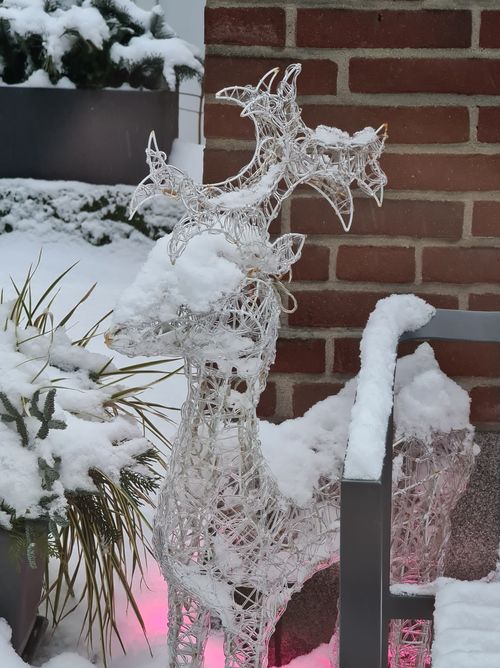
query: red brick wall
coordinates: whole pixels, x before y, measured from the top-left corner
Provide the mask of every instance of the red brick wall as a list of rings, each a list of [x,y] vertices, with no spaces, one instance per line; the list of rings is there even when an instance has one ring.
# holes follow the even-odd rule
[[[341,383],[358,369],[358,337],[376,300],[392,292],[415,292],[440,308],[500,309],[500,13],[489,0],[395,0],[346,0],[334,3],[317,0],[206,0],[206,55],[205,182],[216,181],[235,173],[253,152],[253,126],[233,107],[216,103],[214,93],[225,85],[255,83],[270,67],[298,61],[304,64],[298,87],[305,123],[335,125],[352,132],[365,126],[389,122],[389,142],[382,162],[390,183],[382,209],[367,199],[356,198],[353,230],[345,235],[328,204],[312,191],[301,191],[285,204],[280,220],[281,230],[308,233],[304,255],[296,268],[293,289],[300,306],[284,323],[271,383],[262,404],[262,414],[281,418],[301,413],[313,403],[338,389]],[[491,345],[440,344],[436,347],[442,368],[472,390],[474,420],[481,422],[500,422],[500,349]]]

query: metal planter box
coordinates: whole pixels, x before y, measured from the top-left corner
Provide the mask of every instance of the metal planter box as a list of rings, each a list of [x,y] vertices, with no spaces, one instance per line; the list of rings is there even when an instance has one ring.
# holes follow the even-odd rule
[[[45,565],[42,558],[38,559],[37,568],[31,569],[24,555],[18,558],[13,553],[12,537],[8,531],[0,531],[0,567],[1,577],[0,600],[0,618],[5,618],[12,630],[12,644],[16,652],[22,656],[25,651],[36,622],[38,606],[40,601]]]
[[[144,152],[150,131],[155,129],[159,146],[168,153],[178,132],[178,92],[163,90],[152,91],[94,90],[39,88],[0,87],[0,178],[21,177],[25,178],[75,180],[98,184],[137,184],[147,172],[144,161]]]

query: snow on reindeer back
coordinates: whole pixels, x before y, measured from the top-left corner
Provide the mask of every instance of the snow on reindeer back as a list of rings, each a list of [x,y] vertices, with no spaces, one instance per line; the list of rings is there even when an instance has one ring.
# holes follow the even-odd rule
[[[367,145],[377,140],[377,131],[371,127],[366,127],[362,130],[356,132],[352,135],[337,128],[324,125],[318,125],[314,131],[314,136],[320,141],[328,146],[340,146],[345,147],[362,146]]]
[[[358,377],[346,383],[339,393],[317,403],[301,417],[285,421],[278,425],[260,421],[259,432],[263,454],[276,480],[281,492],[301,506],[307,506],[312,500],[320,479],[340,480],[348,439],[351,412],[356,396]],[[466,430],[472,438],[473,429],[469,422],[470,399],[466,391],[441,371],[430,344],[422,343],[415,352],[397,360],[394,389],[394,422],[396,438],[416,438],[428,444],[436,433],[448,433],[454,430]]]
[[[356,389],[356,379],[351,379],[339,392],[316,404],[305,413],[303,417],[288,420],[278,425],[263,421],[259,421],[259,436],[264,457],[276,480],[280,490],[285,496],[294,500],[299,506],[304,507],[313,501],[314,494],[322,477],[340,480],[348,433],[350,412],[354,401]]]

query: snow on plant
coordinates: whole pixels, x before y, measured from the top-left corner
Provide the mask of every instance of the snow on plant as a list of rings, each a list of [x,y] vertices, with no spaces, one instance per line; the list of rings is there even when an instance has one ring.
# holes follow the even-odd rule
[[[132,0],[79,0],[72,2],[64,0],[0,0],[0,76],[6,84],[22,84],[41,87],[49,86],[87,88],[119,87],[124,84],[154,89],[168,87],[173,90],[182,78],[202,75],[203,70],[198,50],[177,36],[165,22],[161,8],[158,4],[150,11],[141,10]]]
[[[158,381],[169,376],[159,365],[149,363],[117,368],[107,356],[91,352],[85,348],[96,334],[101,320],[78,340],[71,340],[67,331],[77,307],[90,296],[93,288],[57,323],[51,309],[59,283],[67,272],[56,278],[37,300],[32,292],[36,268],[31,268],[23,285],[12,285],[17,296],[9,300],[2,291],[0,301],[0,523],[2,530],[10,532],[20,547],[26,549],[31,566],[48,552],[59,559],[59,568],[46,583],[48,613],[56,625],[78,602],[87,601],[86,638],[92,643],[92,627],[97,623],[103,659],[111,646],[111,634],[120,635],[116,622],[113,595],[119,581],[144,631],[144,624],[130,587],[136,570],[142,573],[143,548],[150,549],[143,532],[145,521],[140,507],[158,487],[157,467],[163,463],[157,451],[145,435],[147,429],[162,438],[150,417],[162,416],[161,407],[141,399],[140,393],[152,383],[131,387],[118,381],[151,372]],[[72,591],[77,573],[84,570],[86,581],[82,592]]]
[[[12,528],[12,521],[22,518],[31,519],[47,518],[59,520],[64,518],[67,506],[66,491],[97,491],[88,472],[95,468],[118,483],[121,468],[138,466],[135,457],[151,449],[151,445],[143,436],[138,426],[126,416],[113,416],[108,407],[116,388],[102,385],[96,381],[106,367],[112,371],[105,357],[74,346],[63,327],[43,332],[35,323],[22,327],[17,319],[18,301],[3,301],[0,307],[0,344],[2,373],[0,379],[0,458],[3,474],[0,480],[0,499],[12,517],[5,528]],[[46,470],[50,470],[54,480],[50,491],[52,499],[47,498]],[[31,319],[31,323],[42,322],[43,312],[38,321]]]

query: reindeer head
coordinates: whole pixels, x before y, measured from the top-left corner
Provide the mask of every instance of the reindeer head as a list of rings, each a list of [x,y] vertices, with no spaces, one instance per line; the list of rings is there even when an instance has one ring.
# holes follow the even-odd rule
[[[300,255],[304,239],[303,235],[284,235],[271,244],[268,228],[282,201],[299,183],[309,184],[328,199],[347,232],[351,224],[353,207],[351,184],[356,181],[362,190],[381,201],[385,177],[378,164],[385,137],[370,127],[352,136],[324,125],[312,130],[303,125],[296,99],[296,79],[301,69],[300,65],[290,65],[273,89],[279,70],[269,71],[256,86],[234,86],[219,92],[218,98],[234,102],[242,106],[242,115],[252,118],[256,127],[257,147],[252,161],[234,177],[222,183],[198,186],[180,170],[166,164],[166,156],[159,149],[152,134],[146,153],[150,174],[137,188],[132,201],[132,209],[156,194],[181,197],[188,213],[175,227],[168,240],[161,240],[130,291],[125,292],[108,337],[111,346],[128,354],[173,354],[206,361],[214,360],[216,353],[223,357],[231,334],[245,346],[245,356],[251,355],[272,328],[276,336],[281,294],[290,294],[280,287],[280,281]],[[199,272],[211,256],[212,269],[223,261],[230,264],[229,279],[220,285],[219,275]],[[182,282],[189,284],[189,272],[200,277],[188,295],[182,288]],[[250,334],[243,334],[243,323],[255,317],[255,326]],[[274,314],[259,322],[265,302]],[[233,346],[232,359],[244,353]],[[229,267],[220,265],[220,276]],[[130,298],[141,291],[142,299]]]
[[[305,237],[299,234],[285,234],[272,243],[249,233],[244,244],[236,245],[223,234],[202,230],[191,238],[184,252],[175,264],[170,261],[168,253],[169,237],[159,240],[130,288],[123,293],[113,317],[113,324],[106,336],[106,342],[112,348],[130,356],[141,354],[183,356],[199,363],[220,362],[224,359],[236,367],[239,361],[261,356],[265,333],[271,329],[276,334],[284,291],[280,282],[300,256]]]

